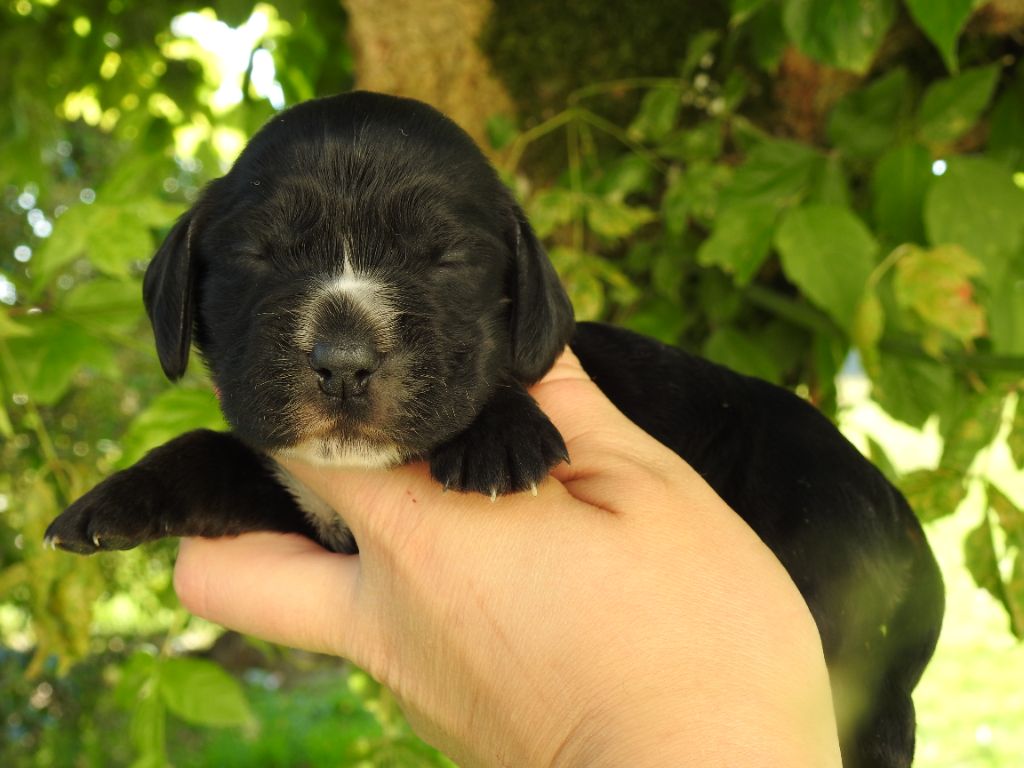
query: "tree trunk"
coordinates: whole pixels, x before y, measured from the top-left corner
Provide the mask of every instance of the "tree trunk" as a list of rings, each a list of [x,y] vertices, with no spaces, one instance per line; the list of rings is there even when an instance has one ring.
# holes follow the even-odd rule
[[[476,45],[481,29],[491,11],[491,0],[342,0],[350,19],[350,42],[355,58],[356,84],[359,88],[412,97],[428,102],[460,124],[488,152],[490,148],[485,136],[487,119],[496,114],[512,115],[515,108],[503,85],[493,76],[489,63]]]

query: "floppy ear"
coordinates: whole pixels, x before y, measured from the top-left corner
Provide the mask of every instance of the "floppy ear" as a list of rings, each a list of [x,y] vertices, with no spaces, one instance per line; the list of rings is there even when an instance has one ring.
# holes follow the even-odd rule
[[[517,208],[511,325],[512,359],[513,375],[525,384],[531,384],[540,379],[550,368],[572,336],[574,328],[573,310],[569,299],[547,255],[521,210]]]
[[[145,274],[143,284],[143,300],[154,331],[159,360],[166,376],[173,381],[181,379],[187,367],[191,341],[194,312],[193,299],[194,292],[192,240],[194,213],[190,210],[176,222],[150,263]]]

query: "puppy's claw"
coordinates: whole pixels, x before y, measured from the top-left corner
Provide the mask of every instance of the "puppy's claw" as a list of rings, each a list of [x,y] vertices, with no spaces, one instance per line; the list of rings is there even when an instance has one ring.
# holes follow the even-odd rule
[[[56,551],[60,541],[58,536],[52,535],[48,535],[44,537],[43,544],[44,548],[48,548],[52,550]]]
[[[92,541],[94,545],[98,548],[100,548],[101,544],[100,542],[100,538],[98,534],[94,534],[92,537]]]
[[[531,495],[535,497],[539,496],[538,495],[538,491],[537,484],[535,483],[531,483],[530,486]]]
[[[491,488],[490,493],[490,498],[492,503],[495,503],[497,498],[497,489],[495,488]]]

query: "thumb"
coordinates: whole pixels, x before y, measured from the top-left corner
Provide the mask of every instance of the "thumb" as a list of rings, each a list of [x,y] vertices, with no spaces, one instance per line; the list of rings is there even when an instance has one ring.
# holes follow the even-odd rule
[[[249,533],[237,537],[215,539],[185,538],[181,540],[174,572],[174,586],[181,602],[189,612],[236,630],[290,646],[351,658],[352,640],[357,629],[355,596],[358,582],[359,558],[332,554],[304,537],[271,533]]]

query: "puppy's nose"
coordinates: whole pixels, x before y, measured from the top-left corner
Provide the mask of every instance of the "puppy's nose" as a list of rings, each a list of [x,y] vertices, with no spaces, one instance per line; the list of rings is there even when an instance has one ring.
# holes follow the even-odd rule
[[[365,342],[356,341],[337,343],[319,342],[315,343],[309,356],[309,363],[318,376],[321,389],[327,394],[344,399],[364,394],[368,386],[369,380],[380,364],[380,355],[373,346]]]

